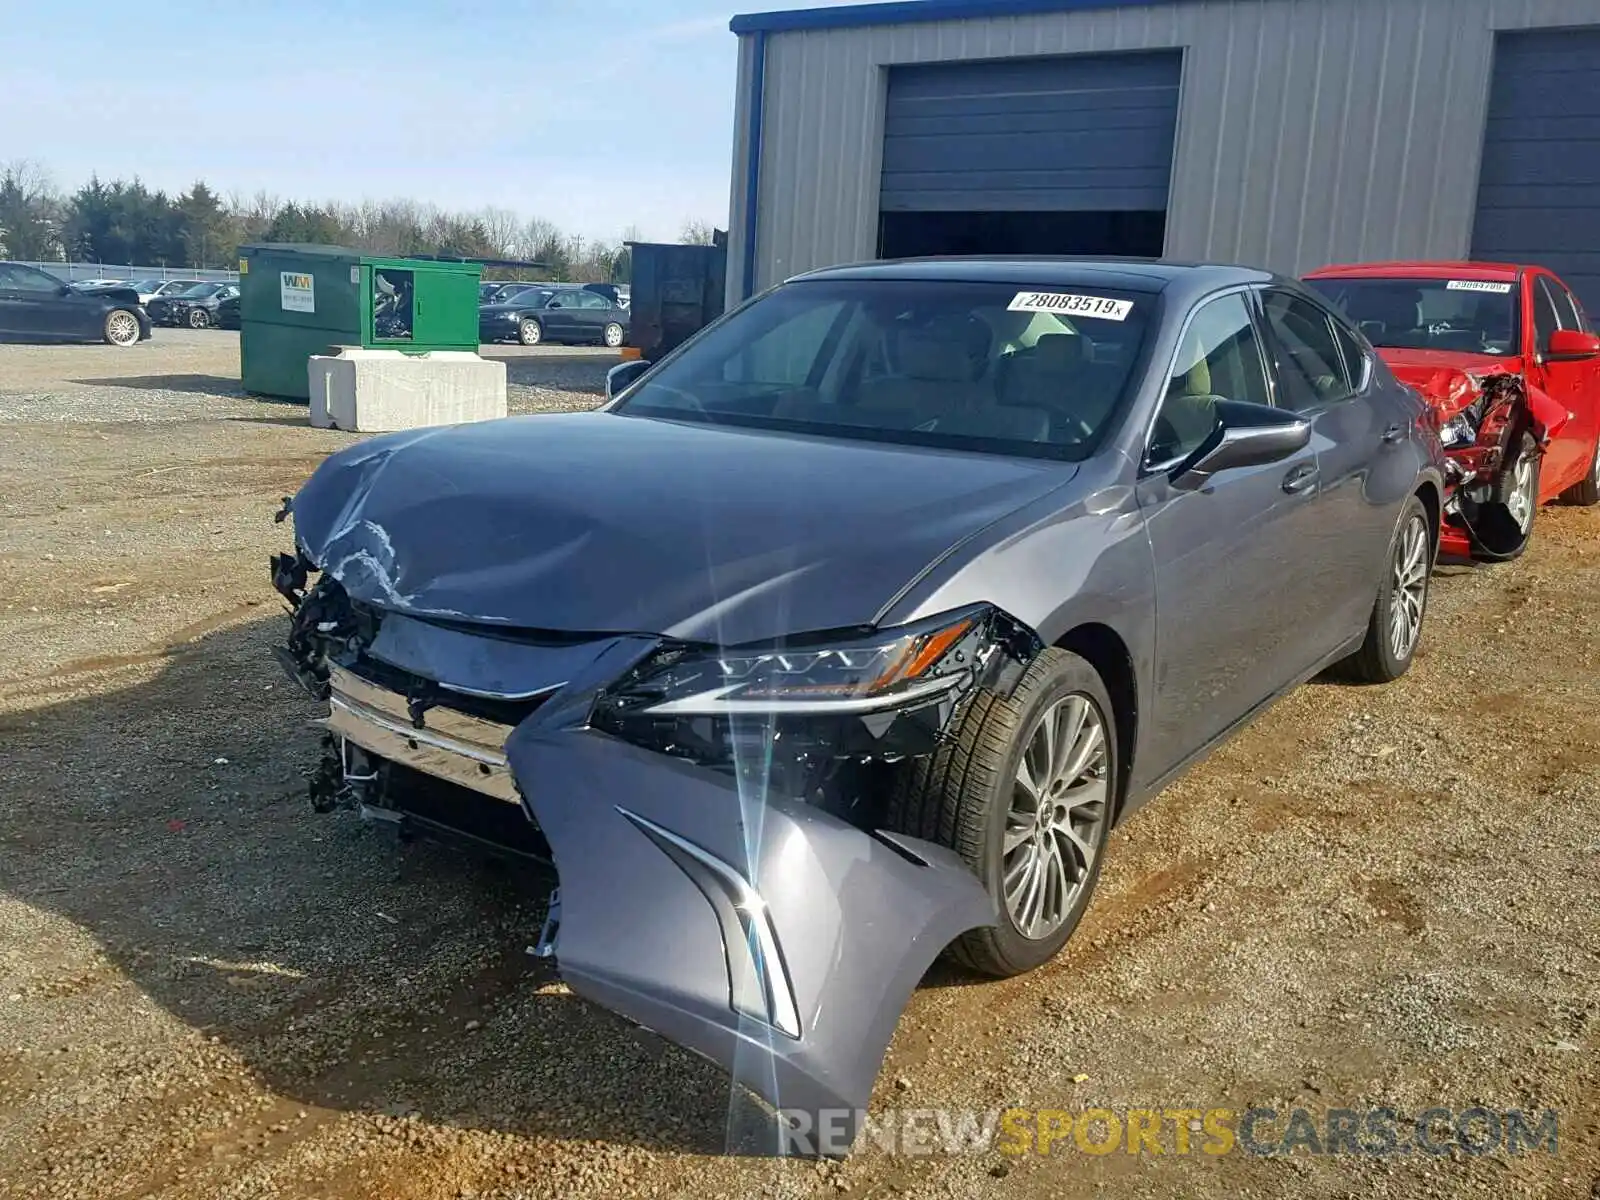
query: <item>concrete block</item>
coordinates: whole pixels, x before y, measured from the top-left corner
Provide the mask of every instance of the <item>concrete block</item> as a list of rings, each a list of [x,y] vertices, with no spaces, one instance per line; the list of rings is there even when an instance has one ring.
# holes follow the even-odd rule
[[[308,366],[311,424],[354,432],[384,432],[497,418],[507,416],[505,364],[467,351],[437,351],[414,356],[390,349],[342,348],[338,354],[310,356]]]

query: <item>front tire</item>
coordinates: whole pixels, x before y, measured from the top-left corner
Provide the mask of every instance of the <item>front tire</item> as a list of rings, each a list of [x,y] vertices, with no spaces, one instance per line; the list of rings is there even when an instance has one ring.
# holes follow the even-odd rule
[[[1566,504],[1578,506],[1593,506],[1600,502],[1600,439],[1598,439],[1591,462],[1590,472],[1587,478],[1575,484],[1562,493],[1560,498]]]
[[[947,949],[948,956],[972,970],[1002,978],[1028,972],[1051,960],[1067,942],[1084,913],[1100,873],[1121,772],[1113,708],[1102,679],[1086,659],[1051,647],[1036,657],[1009,699],[981,691],[967,703],[956,725],[934,754],[907,765],[898,776],[889,803],[889,824],[899,831],[945,845],[963,858],[999,904],[998,925],[965,933]]]
[[[534,318],[527,318],[520,323],[518,333],[519,343],[524,346],[535,346],[541,344],[544,339],[542,327],[538,320]]]
[[[606,347],[615,349],[621,347],[625,336],[624,331],[621,325],[613,322],[606,325],[603,332],[603,343]]]
[[[188,324],[190,328],[198,330],[208,328],[210,324],[209,316],[205,309],[195,308],[188,313]]]
[[[124,309],[113,309],[105,318],[103,328],[103,336],[106,343],[114,346],[123,347],[134,345],[140,338],[140,326],[137,316],[131,311]]]
[[[1412,495],[1405,506],[1391,540],[1390,550],[1363,644],[1357,652],[1336,664],[1331,673],[1350,682],[1376,684],[1392,682],[1405,674],[1414,659],[1426,610],[1434,556],[1434,540],[1429,513],[1418,497]]]

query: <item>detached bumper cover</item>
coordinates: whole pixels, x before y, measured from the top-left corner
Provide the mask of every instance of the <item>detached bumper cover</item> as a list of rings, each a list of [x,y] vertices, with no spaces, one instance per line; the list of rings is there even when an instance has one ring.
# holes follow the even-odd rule
[[[329,680],[331,731],[374,755],[523,808],[547,841],[559,876],[561,904],[553,951],[558,970],[575,992],[714,1060],[739,1083],[778,1109],[805,1111],[849,1131],[865,1106],[900,1014],[919,980],[945,946],[965,930],[994,923],[996,906],[960,858],[933,843],[857,827],[802,801],[772,794],[734,774],[648,750],[586,726],[597,696],[659,646],[656,637],[624,636],[541,646],[482,637],[391,612],[363,655],[363,670],[332,664]],[[534,706],[513,726],[461,711],[484,695]],[[439,682],[430,692],[407,695],[369,677],[390,670]]]

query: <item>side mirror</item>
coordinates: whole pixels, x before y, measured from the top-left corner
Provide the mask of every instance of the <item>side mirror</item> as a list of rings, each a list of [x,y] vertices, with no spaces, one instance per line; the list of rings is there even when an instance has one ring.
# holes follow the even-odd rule
[[[1173,486],[1185,490],[1194,490],[1204,486],[1217,472],[1279,462],[1301,451],[1309,444],[1312,427],[1310,422],[1284,410],[1246,402],[1218,400],[1215,405],[1218,422],[1210,435],[1189,457],[1173,469],[1169,477]]]
[[[1556,330],[1550,335],[1546,357],[1551,360],[1568,361],[1584,360],[1600,356],[1600,335],[1573,330]]]
[[[634,359],[619,364],[609,369],[605,378],[605,395],[608,402],[618,396],[646,373],[652,365],[648,360]]]

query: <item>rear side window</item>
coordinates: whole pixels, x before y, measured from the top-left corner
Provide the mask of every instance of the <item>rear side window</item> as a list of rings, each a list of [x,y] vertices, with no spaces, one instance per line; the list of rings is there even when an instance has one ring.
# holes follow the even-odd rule
[[[1346,357],[1336,337],[1333,319],[1315,303],[1284,291],[1270,290],[1263,294],[1264,313],[1275,343],[1273,355],[1281,387],[1280,405],[1293,411],[1304,412],[1346,399],[1353,391],[1346,366]]]

